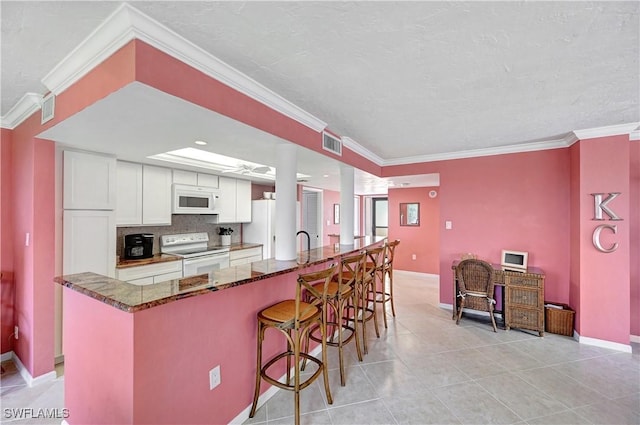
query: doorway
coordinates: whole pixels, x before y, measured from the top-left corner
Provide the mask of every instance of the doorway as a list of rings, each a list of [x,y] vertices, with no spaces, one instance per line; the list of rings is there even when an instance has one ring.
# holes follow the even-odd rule
[[[385,237],[388,236],[388,198],[384,197],[373,197],[372,200],[372,236],[381,236]]]
[[[310,240],[310,248],[312,249],[322,246],[322,237],[321,239],[322,229],[322,224],[323,220],[322,215],[322,190],[304,187],[302,193],[302,209],[301,213],[302,217],[302,224],[301,229],[309,234]],[[300,250],[307,250],[306,241],[301,236],[298,242]]]

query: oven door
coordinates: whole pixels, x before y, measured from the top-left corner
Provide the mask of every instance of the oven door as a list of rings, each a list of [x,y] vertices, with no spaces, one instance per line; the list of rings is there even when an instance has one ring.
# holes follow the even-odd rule
[[[208,255],[192,258],[187,258],[183,259],[183,276],[185,277],[203,274],[207,274],[214,271],[229,267],[229,252],[224,253]]]

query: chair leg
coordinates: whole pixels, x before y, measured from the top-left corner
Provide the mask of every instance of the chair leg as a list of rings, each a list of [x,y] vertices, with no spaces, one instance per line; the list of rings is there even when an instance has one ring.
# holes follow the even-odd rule
[[[248,417],[253,418],[256,412],[257,404],[259,396],[260,391],[261,377],[262,355],[262,342],[264,334],[264,330],[262,325],[259,321],[258,327],[257,340],[257,354],[256,377],[254,396],[251,411]]]
[[[393,267],[388,270],[390,294],[390,300],[392,309],[392,313],[393,317],[396,317],[395,307],[394,303],[394,299],[393,292],[394,294],[393,287]]]
[[[325,390],[326,395],[328,404],[333,404],[333,400],[332,398],[329,384],[328,367],[327,347],[326,340],[326,329],[322,323],[320,325],[321,330],[322,360],[323,375]]]
[[[497,332],[497,329],[494,315],[493,300],[489,300],[489,312],[491,319],[494,333],[495,332]]]
[[[354,289],[351,300],[353,304],[354,313],[353,320],[354,337],[356,346],[356,350],[359,362],[363,362],[363,358],[362,351],[359,338],[358,323],[356,303],[357,301],[357,295]],[[350,320],[347,313],[347,318],[348,322]],[[347,305],[347,312],[350,310],[350,309]]]
[[[458,313],[456,321],[456,324],[459,325],[459,322],[461,318],[464,305],[464,298],[462,298],[460,299],[460,303],[458,306]]]
[[[375,277],[371,284],[373,286],[371,286],[373,294],[373,303],[372,303],[374,327],[375,329],[377,338],[380,338],[379,326],[378,322],[377,313],[377,305],[376,298],[377,298],[375,282]]]
[[[294,341],[293,353],[294,355],[294,395],[295,421],[295,425],[300,425],[300,353],[303,335],[298,333]],[[290,356],[287,356],[288,362],[289,362]],[[287,365],[289,368],[289,364]]]
[[[383,321],[384,323],[385,329],[388,329],[386,310],[386,289],[385,272],[381,270],[381,277],[380,281],[381,289],[381,301],[383,317]],[[377,299],[377,293],[376,295],[376,301]]]

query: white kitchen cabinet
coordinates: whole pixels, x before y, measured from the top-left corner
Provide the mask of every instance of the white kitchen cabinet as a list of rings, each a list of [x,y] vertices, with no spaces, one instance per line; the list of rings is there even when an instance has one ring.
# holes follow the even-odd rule
[[[166,262],[116,269],[116,279],[139,285],[143,285],[162,282],[169,280],[182,278],[182,260]]]
[[[117,194],[116,217],[116,225],[121,226],[142,224],[142,213],[143,209],[142,198],[143,183],[142,181],[143,171],[142,164],[117,161]]]
[[[172,170],[167,168],[117,161],[117,194],[116,225],[121,226],[160,225],[171,225],[171,196]]]
[[[63,214],[63,274],[71,274],[85,272],[93,272],[114,278],[114,271],[116,259],[116,237],[115,212],[106,210],[65,210]]]
[[[218,223],[238,223],[251,221],[251,182],[246,180],[240,180],[224,177],[219,177],[220,199],[218,203],[219,207]]]
[[[172,195],[171,187],[172,183],[172,170],[167,168],[145,165],[143,165],[142,206],[142,224],[149,225],[171,225],[171,209]]]
[[[230,258],[230,266],[232,267],[250,263],[262,260],[262,246],[230,251],[229,260]]]
[[[236,222],[241,223],[246,223],[251,222],[251,210],[252,206],[251,199],[251,182],[247,180],[236,180]]]
[[[219,177],[215,175],[201,173],[197,173],[197,185],[200,186],[219,188]]]
[[[116,158],[92,153],[72,151],[63,151],[63,208],[71,210],[113,210],[116,206]]]
[[[190,171],[180,170],[175,169],[173,172],[173,184],[180,184],[218,188],[219,183],[217,175],[208,174],[204,173],[198,173]]]
[[[172,180],[174,184],[194,185],[194,186],[198,184],[198,177],[196,172],[181,170],[173,169],[173,178]]]

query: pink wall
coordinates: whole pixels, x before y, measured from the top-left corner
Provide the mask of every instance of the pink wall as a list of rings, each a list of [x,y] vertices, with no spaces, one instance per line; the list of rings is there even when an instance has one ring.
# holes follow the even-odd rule
[[[15,288],[14,281],[13,246],[12,242],[14,225],[13,220],[13,209],[12,205],[13,199],[12,191],[13,169],[12,164],[13,160],[12,149],[12,131],[0,128],[0,270],[2,274],[0,281],[0,300],[1,304],[0,315],[0,353],[7,353],[13,350],[14,346],[13,330],[14,324],[14,304]]]
[[[463,253],[470,252],[492,262],[499,262],[502,249],[515,249],[529,252],[529,264],[542,268],[546,274],[545,297],[560,302],[569,302],[569,203],[569,155],[568,148],[542,151],[387,167],[383,170],[385,175],[403,175],[429,173],[440,173],[439,201],[440,205],[440,302],[451,304],[453,300],[451,262]],[[446,220],[452,221],[452,230],[443,230]]]
[[[394,269],[433,274],[439,274],[440,261],[439,257],[440,251],[440,215],[439,196],[431,199],[428,195],[430,190],[440,191],[438,187],[420,187],[418,188],[390,189],[388,193],[389,215],[389,240],[399,239],[401,241],[396,250],[394,260]],[[412,203],[417,201],[420,205],[420,227],[400,226],[399,219],[400,203]],[[412,254],[416,254],[416,260],[412,259]]]
[[[322,246],[330,245],[332,243],[331,239],[333,239],[333,244],[340,241],[336,238],[329,238],[328,234],[340,234],[340,224],[334,224],[334,204],[340,204],[340,191],[323,190],[323,223]],[[326,225],[328,221],[330,225]]]
[[[70,412],[69,424],[104,423],[138,423],[161,424],[190,423],[228,423],[252,402],[255,381],[257,312],[265,307],[294,295],[297,271],[252,283],[185,299],[134,313],[126,313],[65,288],[64,300],[65,386],[65,406]],[[279,333],[272,330],[266,333],[263,358],[268,359],[285,347],[285,340]],[[221,372],[221,385],[209,391],[209,370],[219,365]],[[283,361],[271,373],[277,377],[285,373]],[[303,269],[305,273],[326,267],[326,263]],[[261,388],[263,393],[270,387],[264,381]]]
[[[630,323],[630,224],[630,189],[629,168],[630,164],[629,139],[627,135],[580,141],[579,163],[580,167],[578,208],[580,212],[579,253],[572,252],[572,259],[579,255],[580,261],[579,281],[580,291],[579,297],[578,330],[581,336],[616,342],[629,345]],[[608,193],[611,192],[622,192],[609,206],[623,219],[619,221],[609,221],[605,214],[605,221],[594,221],[594,202],[591,193]],[[599,224],[616,224],[619,232],[615,235],[603,231],[602,243],[605,247],[617,241],[620,245],[615,252],[607,253],[600,252],[593,246],[592,239],[593,232]]]
[[[32,376],[37,377],[54,369],[54,290],[52,282],[56,269],[55,258],[55,143],[35,138],[38,134],[134,80],[133,60],[135,52],[133,41],[121,49],[56,98],[56,117],[45,124],[40,124],[40,114],[36,112],[12,131],[12,191],[11,200],[13,219],[12,235],[6,235],[12,241],[15,290],[15,322],[19,327],[20,338],[14,342],[13,350]],[[31,244],[25,247],[25,237],[29,232]]]
[[[630,292],[631,306],[630,310],[631,334],[636,336],[640,336],[640,141],[634,141],[630,143],[630,214],[629,218],[630,228],[630,264],[631,268],[630,273]]]

